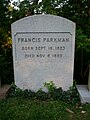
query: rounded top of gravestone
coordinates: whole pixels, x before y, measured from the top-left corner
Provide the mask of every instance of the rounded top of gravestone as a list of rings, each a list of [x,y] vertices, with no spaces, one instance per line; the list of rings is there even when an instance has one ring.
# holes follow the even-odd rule
[[[20,19],[15,22],[14,23],[22,21],[29,19],[32,19],[33,21],[33,18],[37,18],[35,19],[40,18],[44,18],[48,19],[48,16],[50,18],[51,16],[51,18],[60,19],[58,20],[63,19],[63,21],[67,20],[66,21],[76,24],[70,20],[67,19],[63,17],[59,16],[52,15],[46,14],[42,15],[44,14],[39,14],[41,15],[34,15],[26,17]],[[52,19],[52,20],[53,20],[54,19]]]
[[[49,31],[54,32],[59,32],[68,31],[72,31],[72,33],[75,27],[75,23],[65,18],[53,15],[31,15],[33,16],[25,17],[13,23],[12,24],[12,29],[14,26],[14,31],[17,31],[18,28],[18,31],[22,31],[23,32],[27,31],[32,32],[44,32],[48,31],[49,33]],[[29,26],[31,27],[28,27]]]

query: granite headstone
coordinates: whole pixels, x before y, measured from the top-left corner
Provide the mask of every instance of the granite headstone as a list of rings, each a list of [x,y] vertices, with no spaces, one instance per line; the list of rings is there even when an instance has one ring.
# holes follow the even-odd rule
[[[63,90],[68,90],[71,85],[72,87],[73,83],[73,76],[74,60],[74,56],[75,36],[75,23],[69,20],[62,17],[50,15],[33,15],[35,16],[31,16],[23,18],[15,22],[11,25],[12,29],[12,37],[13,45],[12,43],[13,49],[13,57],[14,69],[15,83],[19,88],[24,89],[29,89],[33,91],[38,91],[41,87],[45,92],[44,84],[45,82],[49,83],[47,82],[53,81],[54,85],[58,87],[62,87]]]

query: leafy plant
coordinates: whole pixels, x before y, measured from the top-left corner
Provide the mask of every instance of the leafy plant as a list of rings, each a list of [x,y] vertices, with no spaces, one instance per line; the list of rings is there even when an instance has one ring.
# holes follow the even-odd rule
[[[74,105],[79,102],[80,102],[79,94],[77,90],[75,82],[74,82],[73,86],[70,87],[68,91],[63,91],[62,88],[56,88],[55,84],[54,84],[52,80],[50,83],[45,83],[44,86],[48,89],[48,93],[51,99],[58,100],[62,100],[68,103],[70,103]]]
[[[22,98],[33,99],[37,101],[37,100],[41,101],[54,100],[61,100],[67,103],[69,103],[73,105],[77,105],[75,104],[80,103],[80,100],[78,92],[76,88],[75,84],[71,87],[70,88],[68,91],[63,91],[62,88],[56,88],[56,87],[52,81],[49,83],[45,83],[44,85],[48,90],[48,92],[41,91],[43,90],[41,89],[36,92],[32,92],[31,90],[24,90],[24,91],[20,89],[15,86],[14,86],[11,88],[11,92],[9,93],[9,97],[11,96],[18,97]]]
[[[54,83],[52,82],[54,81],[50,81],[50,82],[47,83],[46,81],[44,84],[44,88],[45,86],[48,90],[50,92],[54,91],[56,88]]]

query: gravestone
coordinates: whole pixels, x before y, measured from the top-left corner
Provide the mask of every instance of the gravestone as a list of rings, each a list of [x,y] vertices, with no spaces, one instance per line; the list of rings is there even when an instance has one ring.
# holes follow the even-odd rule
[[[73,74],[74,58],[74,54],[75,34],[75,23],[69,20],[62,17],[55,16],[51,15],[34,15],[36,16],[32,16],[26,17],[15,22],[11,25],[12,29],[13,51],[14,73],[15,79],[15,83],[19,88],[24,89],[29,89],[33,91],[38,91],[41,87],[45,92],[44,84],[45,82],[49,83],[51,80],[57,87],[62,87],[63,90],[68,90],[71,85],[72,87],[73,83]]]

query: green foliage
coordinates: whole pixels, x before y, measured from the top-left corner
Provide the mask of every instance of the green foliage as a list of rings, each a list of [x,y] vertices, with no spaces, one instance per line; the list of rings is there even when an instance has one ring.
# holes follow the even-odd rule
[[[9,24],[10,26],[9,21],[10,18],[9,17],[8,6],[10,1],[8,0],[0,0],[0,31],[2,27],[3,28],[6,30],[10,27]]]
[[[78,85],[79,84],[87,84],[88,82],[87,83],[88,79],[88,69],[87,71],[88,67],[88,61],[90,61],[90,41],[88,36],[83,33],[85,32],[81,29],[77,29],[76,34],[76,42],[75,55],[75,59],[74,74],[74,79],[76,79]]]
[[[77,90],[75,86],[75,85],[71,87],[70,88],[68,91],[63,91],[62,88],[56,88],[56,87],[52,81],[49,83],[45,83],[44,86],[45,87],[48,89],[48,92],[45,92],[41,90],[41,89],[36,92],[32,92],[31,90],[24,90],[24,91],[20,89],[15,86],[14,85],[11,89],[11,91],[9,95],[10,96],[14,96],[23,98],[27,98],[41,101],[54,100],[61,100],[65,102],[70,104],[75,105],[78,103],[80,103],[79,95]]]
[[[44,84],[44,88],[45,86],[48,90],[50,92],[54,91],[56,88],[53,82],[53,81],[48,82],[50,83],[45,82]]]
[[[35,94],[35,98],[33,98],[40,101],[44,101],[49,99],[51,98],[47,95],[49,94],[45,92],[40,89],[41,90],[38,90]]]
[[[12,61],[11,57],[8,61],[7,58],[7,56],[0,55],[0,76],[2,85],[3,84],[7,84],[5,83],[10,84],[11,84],[13,80],[13,68],[12,70],[13,67],[11,59]]]
[[[51,101],[52,100],[44,101],[40,101],[31,99],[23,98],[23,99],[20,97],[9,97],[8,99],[4,100],[0,100],[0,120],[89,120],[90,118],[90,104],[86,104],[81,106],[74,106],[74,107],[70,104],[68,104],[62,101],[53,100]],[[70,113],[66,110],[67,108],[73,111],[74,113],[72,114]],[[81,112],[83,110],[87,112],[83,114]]]
[[[84,32],[80,29],[78,29],[76,33],[76,45],[77,49],[83,49],[87,51],[88,52],[90,52],[90,48],[89,50],[90,46],[90,41],[86,35],[82,33]]]
[[[22,90],[18,88],[13,84],[9,95],[7,99],[5,100],[0,100],[0,119],[3,120],[67,120],[77,120],[89,120],[90,118],[90,104],[86,104],[82,106],[80,105],[82,104],[74,104],[78,102],[76,102],[77,100],[73,97],[77,97],[76,87],[74,82],[74,86],[69,89],[68,91],[64,92],[61,88],[57,89],[56,88],[52,90],[50,89],[50,94],[49,92],[47,93],[43,92],[41,89],[38,91],[36,93],[29,90],[22,91]],[[56,96],[53,96],[53,99],[51,99],[51,92],[55,93],[54,92],[56,89],[55,95],[56,93],[57,98],[58,99],[54,98]],[[69,113],[70,112],[66,110],[68,109],[73,111],[73,114]],[[87,112],[83,114],[81,112],[83,110]],[[52,82],[48,83],[50,88],[50,84],[51,84],[52,87],[52,83],[54,82]],[[63,95],[62,98],[58,98],[60,95]],[[75,100],[75,103],[71,102],[71,100],[73,101],[73,99]],[[74,98],[70,99],[68,98]],[[47,85],[46,87],[48,87]],[[53,85],[54,87],[54,84]],[[46,96],[48,97],[45,97]]]
[[[34,98],[35,96],[35,92],[30,91],[32,90],[26,90],[28,89],[24,90],[24,91],[19,88],[16,87],[16,85],[12,84],[12,86],[8,95],[9,97],[12,96],[23,98]]]
[[[56,87],[52,81],[49,83],[45,83],[44,87],[45,86],[48,90],[48,94],[49,92],[50,99],[59,100],[66,101],[64,102],[69,103],[73,105],[74,105],[79,102],[80,102],[79,94],[78,93],[75,83],[74,84],[72,87],[70,87],[68,91],[63,91],[62,88],[56,88]]]
[[[12,63],[13,65],[12,60],[12,51],[11,47],[12,45],[11,38],[10,27],[11,27],[10,25],[11,21],[10,17],[10,13],[8,9],[8,8],[10,1],[8,0],[1,0],[0,3],[0,76],[2,84],[9,83],[11,83],[13,80],[13,67]]]
[[[69,120],[69,115],[66,111],[66,109],[68,106],[67,104],[61,101],[60,102],[56,101],[47,101],[49,102],[41,101],[34,101],[36,100],[32,101],[34,100],[24,99],[19,98],[15,97],[17,98],[10,98],[6,100],[8,101],[0,101],[0,116],[1,120],[59,120],[57,119],[63,120],[67,120],[65,119]]]

